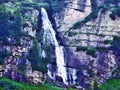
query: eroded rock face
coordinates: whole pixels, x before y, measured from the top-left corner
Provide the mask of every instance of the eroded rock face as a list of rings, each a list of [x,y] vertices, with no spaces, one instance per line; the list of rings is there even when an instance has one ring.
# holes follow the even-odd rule
[[[30,10],[25,12],[23,16],[21,16],[23,21],[24,21],[23,23],[22,30],[22,34],[20,38],[20,41],[18,41],[13,37],[7,37],[7,40],[9,44],[4,45],[1,41],[0,44],[0,51],[4,52],[5,51],[9,53],[10,53],[5,59],[2,66],[3,66],[3,76],[8,78],[12,78],[10,79],[21,82],[24,82],[37,85],[37,84],[44,83],[46,80],[46,75],[44,74],[40,71],[35,70],[31,69],[34,67],[31,66],[31,62],[28,60],[28,56],[33,45],[33,41],[36,37],[37,22],[38,20],[39,11],[37,11],[37,10],[33,8],[31,9]]]
[[[64,8],[64,10],[59,13],[56,13],[55,15],[55,19],[57,26],[58,27],[60,31],[65,31],[69,29],[73,24],[79,21],[84,19],[84,18],[90,14],[91,10],[91,4],[90,0],[71,0],[67,3],[69,4]]]
[[[26,64],[27,65],[26,69],[27,73],[26,71],[26,76],[27,76],[29,80],[27,80],[33,84],[37,84],[36,85],[40,83],[43,84],[44,84],[44,83],[46,80],[46,74],[43,74],[42,72],[34,70],[32,70],[31,65],[31,64],[27,59]]]
[[[1,50],[2,49],[6,50],[12,54],[6,58],[5,59],[5,63],[4,61],[3,67],[4,73],[3,71],[3,76],[10,78],[13,80],[23,82],[34,84],[44,83],[46,79],[45,75],[46,77],[46,75],[41,72],[36,70],[32,70],[31,62],[29,62],[27,58],[26,58],[30,49],[32,44],[32,40],[31,37],[23,37],[21,38],[21,42],[22,42],[20,46],[19,45],[17,46],[1,46]]]
[[[86,88],[89,83],[92,87],[95,79],[96,80],[97,79],[99,84],[101,84],[105,82],[108,79],[117,75],[119,75],[118,73],[113,75],[112,73],[118,68],[117,63],[118,63],[118,59],[117,57],[112,50],[108,49],[112,44],[109,42],[110,43],[106,43],[106,41],[113,41],[114,36],[119,36],[120,26],[120,19],[118,18],[115,20],[110,20],[112,19],[108,16],[112,13],[110,11],[102,12],[100,9],[97,19],[90,21],[86,23],[82,26],[77,29],[69,31],[69,33],[65,34],[66,42],[66,47],[70,48],[69,49],[69,51],[66,51],[66,55],[69,55],[66,60],[66,66],[67,70],[72,72],[75,68],[76,72],[76,84]],[[56,23],[58,27],[57,27],[59,32],[60,30],[63,34],[68,31],[71,26],[75,23],[82,20],[90,14],[91,10],[90,1],[88,0],[82,0],[81,2],[76,0],[73,0],[73,3],[72,0],[64,10],[64,12],[57,13],[55,17]],[[89,49],[95,49],[94,53],[89,53]],[[104,4],[104,0],[98,0],[99,3],[100,1],[100,5],[98,6],[102,5],[103,2]],[[78,5],[86,5],[85,7],[81,7]],[[78,50],[78,47],[83,49]],[[82,48],[86,47],[88,49],[84,49]],[[82,11],[80,10],[81,8],[82,10]],[[70,54],[69,52],[70,50]],[[95,57],[94,55],[95,53]]]

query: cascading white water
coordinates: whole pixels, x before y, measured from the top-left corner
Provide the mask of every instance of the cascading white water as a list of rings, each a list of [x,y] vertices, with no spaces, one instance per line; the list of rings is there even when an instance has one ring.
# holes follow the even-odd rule
[[[52,29],[52,25],[48,17],[46,10],[43,8],[41,8],[42,21],[44,32],[44,38],[46,38],[50,40],[50,41],[55,47],[56,60],[57,66],[57,75],[61,77],[62,77],[64,84],[68,85],[66,84],[68,84],[67,79],[67,74],[65,66],[64,57],[64,50],[63,52],[64,47],[63,46],[59,46],[59,44],[57,40],[55,34],[56,36],[56,34],[53,28]],[[50,75],[50,70],[48,70],[49,72],[48,73],[50,77],[53,75]]]
[[[43,50],[41,55],[44,59],[46,56],[46,54],[44,50]]]

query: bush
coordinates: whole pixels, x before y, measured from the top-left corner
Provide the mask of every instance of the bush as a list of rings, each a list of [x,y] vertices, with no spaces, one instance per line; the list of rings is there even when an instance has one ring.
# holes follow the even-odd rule
[[[77,35],[77,33],[75,32],[69,32],[68,35],[70,37]]]
[[[112,49],[114,51],[116,56],[120,55],[120,37],[116,36],[113,37],[113,42],[111,47],[109,48]]]
[[[120,0],[105,0],[105,4],[106,3],[116,4],[120,2]]]
[[[96,79],[94,82],[94,89],[92,90],[101,90],[98,88],[98,84]]]
[[[117,17],[113,14],[110,14],[109,17],[113,20],[117,19],[115,18]]]
[[[32,69],[36,70],[40,70],[40,63],[39,60],[40,62],[40,57],[39,52],[40,54],[38,46],[38,41],[35,39],[34,39],[32,48],[30,49],[29,53],[28,58],[32,65]]]
[[[9,2],[9,0],[0,0],[0,4]]]
[[[79,51],[87,51],[87,54],[92,56],[95,57],[96,57],[96,48],[92,47],[87,47],[80,46],[76,47],[76,49],[77,53]]]
[[[11,55],[11,53],[5,50],[6,51],[0,51],[0,64],[3,64],[4,63],[4,59],[9,56]]]
[[[96,57],[96,48],[90,47],[88,47],[87,54],[92,56],[95,57]]]
[[[92,11],[93,11],[98,8],[98,5],[97,0],[91,0]]]
[[[112,44],[113,41],[111,40],[106,40],[102,43],[107,44]]]
[[[79,46],[75,48],[77,49],[76,50],[77,52],[81,50],[82,51],[87,51],[87,47]]]
[[[45,73],[47,72],[47,65],[49,62],[51,58],[51,56],[50,58],[51,54],[50,47],[46,45],[44,45],[44,49],[47,53],[46,52],[46,57],[44,58],[42,58],[40,54],[41,54],[39,45],[37,39],[34,39],[33,44],[33,46],[30,50],[28,56],[29,61],[31,62],[32,68],[33,70],[37,70],[42,72]]]
[[[102,47],[96,47],[97,50],[101,52],[107,51],[108,48]]]

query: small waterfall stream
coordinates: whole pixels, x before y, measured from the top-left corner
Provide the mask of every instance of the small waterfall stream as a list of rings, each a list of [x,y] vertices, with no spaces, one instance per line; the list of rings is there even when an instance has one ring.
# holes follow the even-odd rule
[[[67,79],[67,74],[65,65],[64,56],[64,47],[59,45],[59,44],[56,38],[56,34],[53,28],[52,29],[52,25],[48,17],[48,15],[45,9],[43,8],[41,8],[42,20],[43,27],[44,31],[44,36],[43,36],[45,40],[45,38],[49,39],[49,40],[55,47],[56,60],[57,68],[57,74],[56,72],[57,76],[60,76],[63,80],[64,84],[68,85],[66,84],[68,84]],[[50,70],[48,70],[48,74],[51,79],[52,77]]]

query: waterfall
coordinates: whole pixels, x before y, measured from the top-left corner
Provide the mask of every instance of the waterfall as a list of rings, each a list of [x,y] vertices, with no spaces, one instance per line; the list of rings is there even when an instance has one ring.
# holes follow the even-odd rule
[[[57,76],[60,76],[63,80],[64,84],[68,85],[66,84],[68,84],[67,81],[67,75],[64,59],[64,47],[59,45],[59,44],[56,38],[56,33],[52,27],[52,25],[48,17],[46,10],[43,8],[41,8],[42,19],[42,23],[44,31],[44,37],[43,35],[44,39],[44,43],[45,42],[45,38],[49,39],[49,40],[51,43],[52,44],[55,46],[55,51],[56,59],[57,69],[57,73],[56,71]],[[52,77],[52,75],[50,75],[51,73],[49,69],[48,72],[49,77],[53,78]]]
[[[43,50],[41,54],[41,55],[44,59],[46,56],[46,54],[44,50]]]

